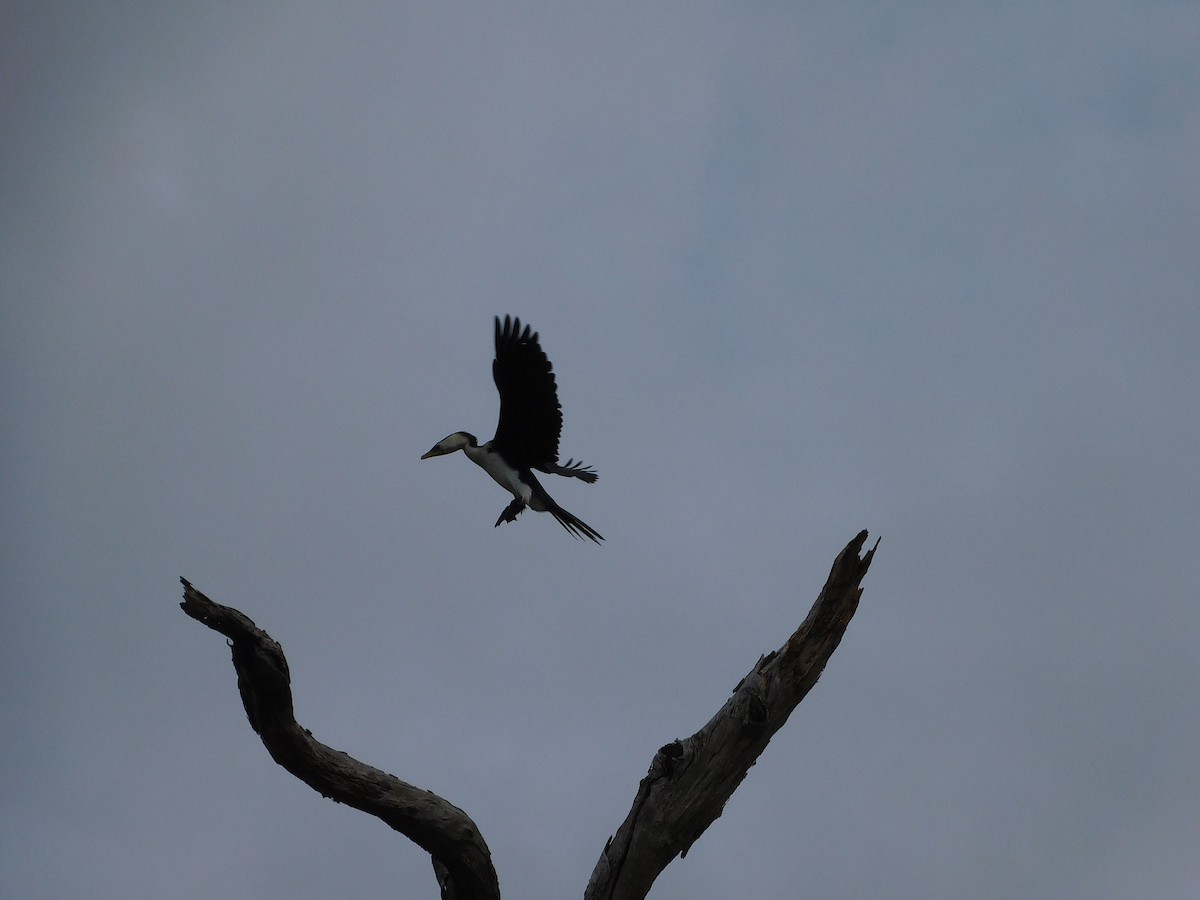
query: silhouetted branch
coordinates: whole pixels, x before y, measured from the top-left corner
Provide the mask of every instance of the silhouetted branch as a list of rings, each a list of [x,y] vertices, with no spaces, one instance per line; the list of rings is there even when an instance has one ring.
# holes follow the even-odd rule
[[[238,686],[249,721],[274,760],[296,777],[326,797],[374,815],[430,853],[443,900],[500,900],[499,886],[488,848],[470,816],[432,792],[419,789],[315,740],[294,718],[288,665],[280,645],[238,610],[216,604],[183,578],[184,598],[181,607],[188,615],[230,639]]]
[[[761,658],[735,688],[731,697],[710,721],[689,739],[672,741],[658,751],[640,784],[627,819],[607,843],[585,891],[585,900],[643,900],[657,877],[676,855],[682,856],[723,810],[725,804],[775,734],[818,679],[857,608],[862,589],[859,585],[869,568],[875,547],[859,558],[868,533],[864,530],[837,556],[826,584],[805,620],[781,648]]]
[[[682,857],[718,815],[770,740],[817,680],[855,613],[875,547],[860,557],[868,532],[862,531],[837,557],[825,586],[804,622],[780,649],[760,659],[713,718],[692,737],[667,744],[658,751],[639,787],[627,818],[607,843],[585,890],[585,900],[643,900],[660,872],[678,855]],[[316,741],[294,719],[288,667],[281,647],[239,610],[217,605],[184,580],[184,612],[230,639],[239,688],[249,721],[276,762],[326,797],[374,815],[430,852],[443,900],[499,900],[499,886],[486,843],[468,814],[434,794],[417,788]]]

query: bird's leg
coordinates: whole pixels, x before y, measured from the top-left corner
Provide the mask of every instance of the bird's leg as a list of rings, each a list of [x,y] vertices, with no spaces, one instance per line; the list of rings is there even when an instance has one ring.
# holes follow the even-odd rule
[[[526,506],[524,499],[516,498],[507,506],[495,523],[494,527],[498,527],[501,522],[514,522],[519,514]]]

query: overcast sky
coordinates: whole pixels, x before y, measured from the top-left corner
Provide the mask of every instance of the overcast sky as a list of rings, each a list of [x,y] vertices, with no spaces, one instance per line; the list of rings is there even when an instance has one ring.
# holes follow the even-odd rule
[[[780,645],[804,617],[838,551],[863,527],[882,540],[857,616],[823,676],[707,833],[657,881],[652,898],[1193,898],[1200,880],[1200,575],[1200,403],[1200,7],[1189,3],[834,4],[204,3],[25,4],[4,10],[0,32],[0,365],[3,558],[0,568],[0,895],[16,898],[437,897],[428,856],[375,820],[325,800],[274,765],[247,724],[224,639],[181,614],[178,576],[249,615],[283,644],[291,664],[298,719],[321,740],[448,798],[474,816],[490,846],[506,898],[576,898],[659,745],[699,729],[761,654]],[[555,499],[606,536],[604,546],[573,540],[546,514],[492,528],[509,497],[461,455],[422,462],[419,455],[455,429],[491,437],[498,405],[490,374],[493,314],[531,322],[555,366],[565,417],[562,452],[598,467],[599,483],[546,478]]]

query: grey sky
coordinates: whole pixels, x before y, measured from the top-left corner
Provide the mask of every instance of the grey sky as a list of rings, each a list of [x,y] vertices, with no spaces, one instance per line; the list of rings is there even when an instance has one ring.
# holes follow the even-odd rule
[[[858,615],[825,674],[706,835],[661,877],[651,897],[1192,898],[1200,881],[1198,477],[1200,356],[1200,8],[1180,3],[725,5],[44,3],[6,11],[0,34],[0,252],[3,514],[0,632],[0,895],[15,897],[436,897],[427,857],[377,822],[324,800],[275,767],[245,722],[224,642],[180,613],[178,576],[251,616],[283,644],[292,666],[298,718],[322,740],[445,796],[475,817],[492,849],[505,897],[577,897],[657,747],[704,724],[760,653],[778,646],[805,614],[836,552],[862,527],[883,538]],[[596,486],[555,479],[550,492],[609,539],[602,548],[571,539],[545,514],[493,529],[507,495],[462,457],[419,462],[432,442],[459,428],[490,438],[498,407],[490,376],[491,316],[510,312],[532,323],[557,369],[565,418],[562,452],[598,467]]]

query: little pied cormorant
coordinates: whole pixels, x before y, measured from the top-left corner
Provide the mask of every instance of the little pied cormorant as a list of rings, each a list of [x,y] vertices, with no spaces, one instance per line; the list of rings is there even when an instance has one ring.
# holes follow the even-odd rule
[[[579,478],[587,483],[594,483],[598,477],[595,470],[570,458],[565,465],[558,465],[558,447],[562,424],[562,414],[551,364],[539,344],[538,335],[527,325],[522,329],[520,319],[506,315],[503,323],[495,317],[495,358],[492,369],[500,400],[499,421],[494,438],[482,446],[472,434],[461,431],[448,435],[423,455],[422,459],[449,454],[461,450],[515,497],[494,523],[513,522],[526,505],[536,511],[548,511],[571,535],[585,537],[597,543],[604,539],[598,532],[558,505],[543,488],[533,471]]]

